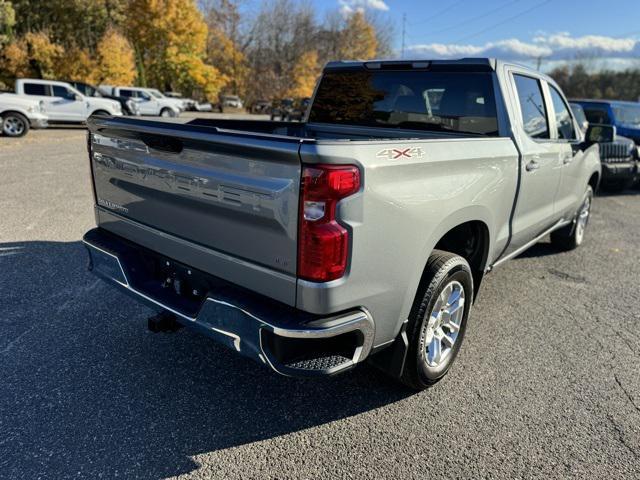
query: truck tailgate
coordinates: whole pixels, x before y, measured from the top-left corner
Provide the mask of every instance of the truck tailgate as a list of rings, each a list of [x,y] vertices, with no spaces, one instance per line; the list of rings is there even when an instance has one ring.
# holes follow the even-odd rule
[[[251,277],[251,268],[260,270],[264,282],[265,273],[272,272],[275,278],[289,277],[287,292],[280,291],[279,300],[294,304],[297,245],[297,221],[301,167],[299,155],[299,138],[227,131],[214,128],[148,121],[106,118],[93,118],[89,120],[92,174],[94,181],[99,226],[127,237],[127,225],[144,228],[146,247],[162,250],[167,237],[194,246],[188,260],[194,267],[208,270],[202,266],[220,265],[219,259],[227,259],[237,267],[244,266],[249,269],[242,275],[224,268],[209,267],[209,273],[253,289],[257,287]],[[155,244],[148,232],[159,237]],[[216,257],[218,262],[211,262],[207,255]],[[159,251],[170,258],[173,252]],[[186,263],[185,258],[175,258]]]

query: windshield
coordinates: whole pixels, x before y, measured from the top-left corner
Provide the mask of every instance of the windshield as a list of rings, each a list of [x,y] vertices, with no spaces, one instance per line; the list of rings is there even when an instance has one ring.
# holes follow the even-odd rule
[[[640,128],[640,104],[638,105],[613,105],[612,107],[616,122],[622,125],[628,126],[636,128]]]
[[[159,98],[164,98],[164,97],[161,93],[161,92],[155,89],[150,89],[148,90],[154,97]]]
[[[313,122],[392,128],[498,135],[498,125],[492,77],[491,73],[464,72],[394,71],[344,71],[326,72],[322,79],[308,121]]]

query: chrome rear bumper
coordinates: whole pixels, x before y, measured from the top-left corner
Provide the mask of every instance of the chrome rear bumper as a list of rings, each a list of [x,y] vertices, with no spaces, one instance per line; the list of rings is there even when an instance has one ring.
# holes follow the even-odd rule
[[[374,335],[374,322],[365,311],[357,310],[321,318],[300,311],[229,284],[208,291],[200,303],[192,310],[178,307],[181,300],[171,289],[164,291],[153,282],[136,261],[142,248],[98,228],[86,233],[83,241],[89,253],[92,272],[132,296],[150,305],[173,313],[182,324],[193,327],[239,353],[268,366],[282,375],[299,376],[331,375],[347,370],[365,359],[371,351]]]

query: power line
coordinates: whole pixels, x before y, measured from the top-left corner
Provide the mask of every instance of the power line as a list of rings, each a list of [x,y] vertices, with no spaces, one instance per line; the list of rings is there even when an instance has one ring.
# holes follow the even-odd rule
[[[446,32],[457,29],[462,26],[475,21],[480,20],[489,16],[503,9],[511,6],[522,1],[523,0],[512,0],[480,15],[458,22],[456,24],[449,27],[431,32],[428,32],[428,36],[431,36]]]
[[[447,7],[439,11],[433,15],[425,19],[417,21],[418,22],[412,23],[410,24],[413,25],[419,25],[431,21],[436,18],[448,12],[459,5],[465,2],[467,0],[460,0],[456,2],[455,2]]]
[[[534,10],[547,4],[551,2],[551,0],[546,0],[522,12],[512,16],[506,19],[475,33],[465,36],[455,41],[458,43],[477,36],[487,32],[495,28],[511,21],[529,13]]]

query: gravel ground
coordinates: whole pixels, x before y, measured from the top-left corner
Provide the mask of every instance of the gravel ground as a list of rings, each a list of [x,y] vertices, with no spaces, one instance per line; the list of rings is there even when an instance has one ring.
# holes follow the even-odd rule
[[[471,319],[464,346],[449,376],[434,388],[419,394],[408,392],[366,364],[335,378],[316,380],[284,379],[186,329],[174,334],[154,334],[146,331],[146,317],[152,312],[97,280],[86,271],[86,254],[78,239],[94,224],[84,130],[76,129],[35,130],[22,140],[0,139],[0,479],[117,478],[403,478],[640,478],[640,263],[638,257],[640,226],[640,191],[596,198],[586,245],[571,253],[556,253],[546,241],[487,276]]]

